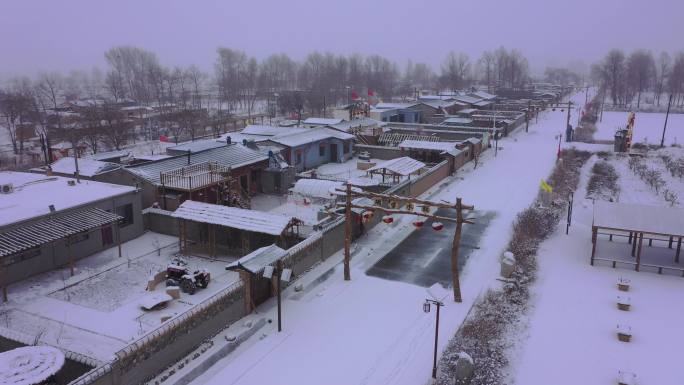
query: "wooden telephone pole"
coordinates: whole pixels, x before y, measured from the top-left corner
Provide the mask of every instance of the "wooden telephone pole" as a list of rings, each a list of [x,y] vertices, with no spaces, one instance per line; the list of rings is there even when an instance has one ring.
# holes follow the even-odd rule
[[[451,269],[455,302],[462,302],[459,276],[458,259],[462,229],[462,224],[475,224],[472,220],[463,217],[463,210],[474,210],[474,205],[463,205],[461,198],[457,198],[455,204],[446,203],[401,196],[369,192],[353,191],[351,184],[347,183],[346,187],[345,212],[345,233],[344,256],[344,280],[350,280],[350,248],[352,237],[351,231],[352,215],[352,207],[372,212],[382,212],[388,215],[396,214],[401,215],[415,215],[438,221],[449,221],[457,223],[452,243],[451,260]],[[437,208],[456,209],[456,217],[440,216],[428,212],[431,207]],[[352,204],[352,197],[362,197],[372,199],[375,204],[369,205]],[[417,212],[412,210],[414,203],[422,206],[424,210]],[[401,209],[401,202],[411,206],[405,209]],[[385,200],[390,204],[390,208],[382,207]]]

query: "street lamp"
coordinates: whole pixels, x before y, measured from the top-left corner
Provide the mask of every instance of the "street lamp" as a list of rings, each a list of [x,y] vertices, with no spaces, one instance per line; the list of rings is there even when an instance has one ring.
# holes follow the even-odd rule
[[[429,313],[431,309],[431,304],[434,304],[436,307],[436,318],[435,335],[434,352],[433,359],[432,378],[436,380],[437,368],[437,357],[438,339],[439,319],[440,307],[445,305],[440,301],[430,299],[426,299],[423,305],[423,310],[425,313]]]

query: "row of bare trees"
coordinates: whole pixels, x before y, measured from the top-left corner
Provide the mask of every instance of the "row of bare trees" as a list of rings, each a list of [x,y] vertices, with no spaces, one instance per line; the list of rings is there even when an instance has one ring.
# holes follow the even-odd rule
[[[594,64],[591,69],[591,75],[594,82],[604,88],[610,101],[615,105],[622,106],[636,102],[637,109],[641,107],[643,92],[652,91],[654,95],[654,103],[659,106],[661,102],[661,98],[664,93],[669,93],[673,95],[676,106],[684,106],[684,51],[673,56],[666,52],[660,53],[656,59],[651,51],[643,50],[635,50],[628,55],[618,49],[613,49],[599,62]]]
[[[163,127],[176,138],[185,136],[193,139],[208,127],[221,125],[229,114],[242,113],[252,116],[256,110],[264,111],[264,104],[277,105],[281,113],[296,112],[300,114],[305,109],[318,114],[328,106],[346,102],[356,94],[387,99],[413,97],[417,90],[460,90],[481,82],[491,89],[498,87],[517,88],[524,86],[529,78],[527,60],[516,50],[508,51],[504,47],[485,53],[475,62],[465,53],[450,52],[437,72],[427,64],[409,62],[402,72],[397,63],[379,55],[339,55],[331,53],[312,52],[299,62],[282,53],[258,60],[241,51],[223,47],[218,48],[212,74],[193,66],[171,68],[163,65],[153,52],[133,46],[117,46],[105,52],[107,68],[103,73],[96,69],[90,72],[74,71],[65,75],[54,72],[41,74],[34,78],[23,77],[12,79],[0,88],[0,114],[9,133],[15,153],[21,153],[26,135],[21,128],[31,123],[42,135],[64,138],[77,132],[94,152],[108,147],[119,148],[138,133],[154,138],[156,128]],[[127,104],[155,108],[155,119],[138,119],[133,128],[129,114],[123,114],[119,107]],[[60,114],[64,102],[82,101],[78,114]]]

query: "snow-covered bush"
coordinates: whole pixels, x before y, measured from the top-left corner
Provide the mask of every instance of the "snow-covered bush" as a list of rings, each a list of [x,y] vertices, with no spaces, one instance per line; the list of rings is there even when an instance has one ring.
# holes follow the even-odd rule
[[[509,362],[508,355],[516,340],[506,336],[516,334],[524,329],[523,316],[528,309],[529,290],[536,277],[537,268],[536,253],[541,242],[553,233],[566,205],[547,207],[540,207],[536,204],[520,213],[513,225],[513,235],[507,249],[515,254],[517,263],[511,276],[500,290],[490,290],[481,296],[474,305],[471,312],[449,343],[442,355],[439,365],[440,370],[437,383],[441,385],[454,385],[454,372],[459,352],[467,352],[472,358],[475,365],[475,372],[471,385],[496,385],[504,383],[506,379],[505,370]],[[579,181],[579,171],[591,154],[584,151],[568,150],[563,155],[563,161],[558,163],[550,178],[554,192],[559,191],[564,200],[569,198],[569,192],[574,191]]]
[[[618,175],[614,167],[609,163],[605,161],[598,161],[592,168],[592,174],[587,185],[587,197],[606,200],[617,200],[617,195],[619,192],[619,187],[617,183],[618,179]]]

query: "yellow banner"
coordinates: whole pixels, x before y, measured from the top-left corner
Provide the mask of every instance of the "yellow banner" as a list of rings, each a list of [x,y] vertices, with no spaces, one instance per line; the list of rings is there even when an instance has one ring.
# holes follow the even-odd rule
[[[540,188],[548,193],[550,193],[552,192],[552,188],[545,180],[541,180],[540,187]]]

